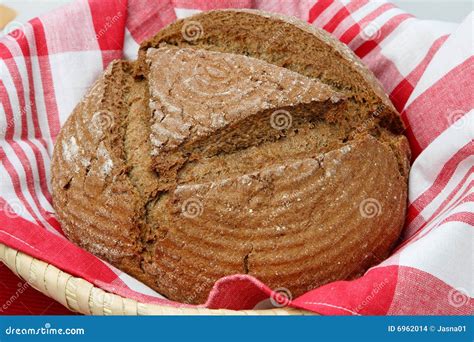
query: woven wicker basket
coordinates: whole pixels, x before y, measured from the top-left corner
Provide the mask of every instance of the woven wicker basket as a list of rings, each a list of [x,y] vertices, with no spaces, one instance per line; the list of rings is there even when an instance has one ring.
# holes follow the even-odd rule
[[[134,300],[106,292],[87,281],[64,272],[54,266],[11,248],[0,243],[0,259],[7,267],[37,290],[61,303],[70,310],[89,315],[307,315],[312,313],[306,311],[289,308],[277,308],[265,310],[243,310],[239,311],[220,309],[192,308],[179,308],[167,306],[141,303]]]

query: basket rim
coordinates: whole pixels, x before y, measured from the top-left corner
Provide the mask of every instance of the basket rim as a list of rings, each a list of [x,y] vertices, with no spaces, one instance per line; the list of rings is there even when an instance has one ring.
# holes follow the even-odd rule
[[[267,309],[237,310],[223,309],[211,309],[200,307],[175,307],[163,305],[144,303],[105,291],[82,278],[73,276],[50,264],[19,251],[4,244],[0,243],[0,259],[9,269],[35,289],[62,304],[71,311],[87,315],[313,315],[316,314],[305,310],[286,307]]]

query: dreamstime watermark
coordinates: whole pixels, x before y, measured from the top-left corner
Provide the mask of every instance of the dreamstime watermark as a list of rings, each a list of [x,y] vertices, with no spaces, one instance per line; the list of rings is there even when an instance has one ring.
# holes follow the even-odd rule
[[[272,45],[277,41],[284,36],[286,31],[285,32],[284,27],[282,27],[276,31],[269,39],[264,42],[261,48],[264,52],[265,51]],[[286,23],[285,26],[287,25]]]
[[[289,129],[292,125],[293,118],[289,111],[281,109],[275,111],[271,114],[270,121],[271,127],[278,130],[282,130]]]
[[[361,216],[365,218],[373,218],[381,214],[382,212],[382,207],[379,201],[373,198],[368,198],[360,202],[359,207],[359,211]]]
[[[211,286],[212,288],[212,283],[207,280],[192,288],[193,292],[192,293],[187,299],[187,300],[189,303],[193,303],[198,296],[202,294],[205,290],[210,288]]]
[[[10,326],[5,329],[5,334],[8,335],[85,335],[85,328],[53,328],[50,323],[45,323],[43,327],[35,328],[19,328]]]
[[[361,31],[361,36],[363,40],[367,41],[379,39],[381,35],[381,31],[380,27],[377,23],[373,22],[370,22],[363,27]]]
[[[369,295],[367,295],[361,303],[355,308],[355,312],[359,313],[363,308],[370,304],[381,291],[389,282],[388,278],[385,278],[382,282],[373,284],[373,288]]]
[[[203,37],[204,33],[204,31],[203,27],[201,23],[197,21],[185,21],[183,25],[181,30],[182,36],[187,42],[194,42],[198,40]]]
[[[17,288],[14,294],[11,295],[3,304],[0,308],[0,312],[2,312],[2,313],[8,309],[30,286],[28,282],[23,283],[19,282],[17,285]]]
[[[448,296],[448,301],[450,305],[456,308],[458,308],[468,304],[470,300],[470,297],[466,289],[462,288],[454,288],[449,291]]]
[[[96,34],[96,39],[100,39],[102,37],[119,21],[122,16],[122,12],[120,11],[118,11],[113,17],[107,16],[109,17],[106,17],[105,23],[101,28]]]
[[[182,215],[186,217],[187,218],[195,218],[201,215],[203,211],[203,204],[199,199],[195,198],[189,198],[182,203],[181,210]]]
[[[12,200],[3,203],[2,210],[6,217],[11,218],[16,218],[22,216],[22,215],[24,211],[24,207],[22,203],[16,200]]]
[[[16,21],[10,21],[5,27],[2,32],[2,35],[7,38],[13,40],[17,40],[23,38],[25,35],[24,28],[24,24],[20,22]]]
[[[473,122],[469,123],[468,116],[467,116],[465,111],[461,110],[453,110],[448,112],[448,122],[453,128],[457,129],[461,129],[465,128],[469,124],[473,125]]]
[[[96,131],[102,133],[108,130],[113,127],[114,123],[114,115],[112,112],[105,110],[101,111],[98,111],[94,113],[91,120],[92,126],[95,130]]]
[[[292,294],[289,289],[282,287],[273,290],[270,300],[271,304],[275,307],[282,308],[280,307],[285,307],[291,302],[292,298]]]

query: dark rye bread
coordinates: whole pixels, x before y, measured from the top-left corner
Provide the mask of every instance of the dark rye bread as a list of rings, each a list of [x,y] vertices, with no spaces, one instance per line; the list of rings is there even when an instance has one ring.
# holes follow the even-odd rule
[[[157,47],[164,43],[182,47],[191,47],[221,52],[240,54],[257,58],[278,66],[297,72],[308,77],[318,79],[347,94],[350,99],[349,103],[355,111],[351,120],[358,120],[358,128],[380,130],[380,126],[396,134],[401,134],[404,128],[398,113],[375,77],[349,48],[323,30],[318,29],[298,19],[277,14],[247,9],[228,9],[201,13],[175,22],[162,30],[152,38],[143,42],[140,47],[136,74],[142,73],[146,52],[151,47]]]
[[[221,51],[213,46],[175,47],[176,42],[161,42],[143,49],[137,62],[114,61],[73,112],[58,136],[53,157],[52,176],[54,206],[64,231],[69,239],[145,283],[170,299],[187,303],[203,303],[215,281],[224,276],[239,273],[253,275],[273,288],[286,287],[296,296],[333,280],[354,278],[387,256],[397,239],[404,221],[409,153],[407,141],[400,133],[399,120],[385,96],[380,96],[369,82],[359,84],[360,92],[347,80],[332,82],[326,77],[307,77],[296,68],[282,68],[265,58],[253,59],[235,51]],[[347,68],[353,73],[369,73],[361,66]],[[332,62],[319,61],[321,68],[334,68]],[[337,80],[337,71],[322,72]],[[241,12],[223,11],[236,14],[237,23]],[[369,107],[378,112],[371,116]],[[275,19],[261,17],[272,23]],[[200,17],[205,25],[206,15]]]

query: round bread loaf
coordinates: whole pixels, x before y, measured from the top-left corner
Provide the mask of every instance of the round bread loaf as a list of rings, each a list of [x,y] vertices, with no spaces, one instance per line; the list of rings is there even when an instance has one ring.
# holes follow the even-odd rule
[[[75,109],[58,136],[52,161],[52,181],[54,206],[65,233],[70,240],[133,276],[172,300],[195,304],[204,303],[215,281],[227,275],[246,274],[256,277],[274,289],[284,287],[294,297],[331,281],[354,278],[385,258],[396,243],[404,222],[410,153],[399,116],[373,76],[349,49],[323,32],[296,20],[254,11],[226,10],[205,13],[175,22],[141,45],[137,61],[113,61]]]

